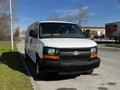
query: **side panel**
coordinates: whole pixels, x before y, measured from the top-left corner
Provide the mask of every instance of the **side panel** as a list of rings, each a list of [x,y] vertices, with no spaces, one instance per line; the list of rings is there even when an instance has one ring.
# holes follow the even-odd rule
[[[36,37],[37,38],[29,36],[29,32],[32,30],[35,30],[35,26],[38,24],[34,23],[36,24],[32,24],[28,29],[26,34],[25,43],[26,52],[29,57],[35,62],[36,62],[36,56],[37,44],[38,38]],[[36,31],[37,33],[37,30]]]
[[[27,30],[25,37],[25,49],[27,54],[31,59],[30,55],[31,57],[31,48],[30,45],[31,47],[30,42],[31,37],[29,35],[29,30]]]
[[[38,47],[37,49],[38,43],[38,39],[39,41],[38,35],[39,37],[39,26],[38,25],[40,24],[37,23],[36,22],[33,28],[33,29],[36,33],[36,37],[31,38],[31,43],[30,41],[31,47],[31,56],[32,60],[36,63],[36,54]]]
[[[41,39],[38,39],[37,44],[37,50],[36,48],[37,53],[42,60],[43,56],[43,52],[44,44],[41,38],[39,37]],[[39,27],[38,36],[40,36],[41,30],[41,25],[39,23]]]
[[[43,52],[44,44],[41,40],[40,38],[37,42],[38,43],[37,46],[37,53],[42,60],[43,57]]]
[[[30,43],[31,47],[30,45],[31,51],[30,55],[31,54],[30,56],[33,61],[36,62],[36,51],[37,47],[36,49],[37,45],[37,39],[36,38],[32,38],[30,39]]]

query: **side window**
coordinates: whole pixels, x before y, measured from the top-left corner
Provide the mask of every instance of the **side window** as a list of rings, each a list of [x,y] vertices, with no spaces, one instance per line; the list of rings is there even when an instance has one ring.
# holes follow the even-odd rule
[[[38,26],[39,25],[35,24],[30,28],[29,32],[29,36],[33,37],[34,38],[38,38]]]
[[[38,30],[39,28],[37,23],[34,28],[35,34],[36,32],[36,37],[38,37],[38,33],[39,35]]]
[[[29,32],[29,36],[35,38],[37,38],[37,32],[36,34],[35,30],[30,30]]]
[[[31,36],[32,38],[33,30],[29,30],[29,36]]]
[[[39,23],[39,39],[41,34],[41,33],[43,29],[41,25]]]
[[[25,43],[28,43],[29,36],[28,35],[28,29],[25,34]]]

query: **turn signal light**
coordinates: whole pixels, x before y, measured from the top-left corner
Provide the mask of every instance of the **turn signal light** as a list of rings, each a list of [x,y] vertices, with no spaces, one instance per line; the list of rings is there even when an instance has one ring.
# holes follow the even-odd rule
[[[50,55],[44,55],[44,57],[43,55],[44,59],[52,59],[57,60],[55,59],[60,59],[60,56]]]
[[[97,54],[91,54],[90,58],[96,58],[97,56]]]

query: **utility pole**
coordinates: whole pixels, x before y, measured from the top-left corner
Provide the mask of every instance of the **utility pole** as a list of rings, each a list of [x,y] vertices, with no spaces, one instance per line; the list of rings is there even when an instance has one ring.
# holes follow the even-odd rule
[[[13,45],[13,23],[12,19],[13,21],[12,12],[12,1],[10,0],[9,5],[10,3],[10,21],[11,33],[11,48],[12,52],[14,48]]]

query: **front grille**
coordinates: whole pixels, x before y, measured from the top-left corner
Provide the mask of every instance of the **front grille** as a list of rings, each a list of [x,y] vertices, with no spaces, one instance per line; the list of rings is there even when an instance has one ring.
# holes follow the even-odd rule
[[[62,48],[61,47],[60,52],[65,52],[78,51],[90,51],[90,48]]]
[[[76,49],[60,49],[60,56],[62,60],[88,60],[90,57],[90,48],[78,48]]]

